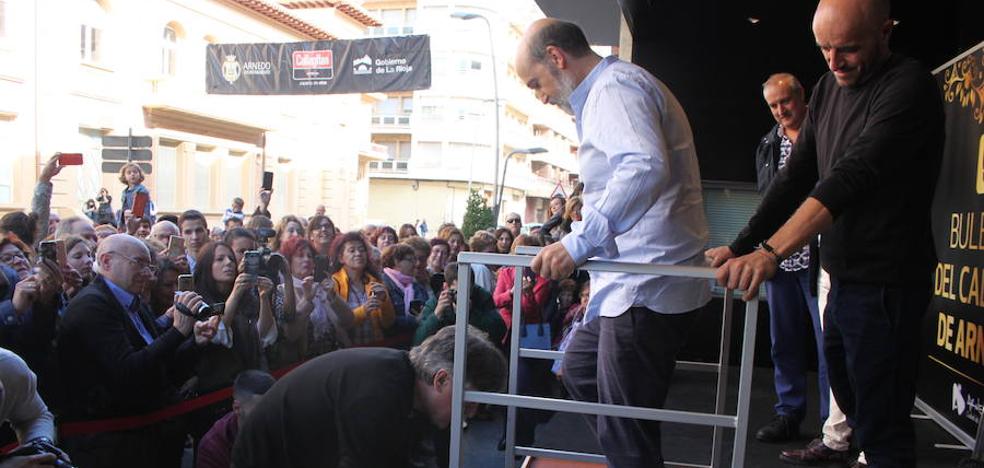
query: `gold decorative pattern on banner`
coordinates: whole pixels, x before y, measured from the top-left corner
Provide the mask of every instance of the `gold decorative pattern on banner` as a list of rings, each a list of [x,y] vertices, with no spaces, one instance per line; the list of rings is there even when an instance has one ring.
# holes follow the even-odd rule
[[[948,103],[958,99],[962,107],[973,107],[974,118],[979,124],[984,123],[984,53],[979,51],[953,64],[949,69],[945,70],[943,87],[944,97]]]

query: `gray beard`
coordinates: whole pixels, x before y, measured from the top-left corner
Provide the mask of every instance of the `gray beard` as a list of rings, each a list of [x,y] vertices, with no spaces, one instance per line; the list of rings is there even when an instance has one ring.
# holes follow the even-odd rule
[[[550,68],[550,72],[557,81],[559,85],[558,96],[556,99],[551,99],[551,103],[555,105],[567,113],[573,116],[574,112],[569,101],[570,96],[576,87],[572,78],[556,69],[551,64]]]

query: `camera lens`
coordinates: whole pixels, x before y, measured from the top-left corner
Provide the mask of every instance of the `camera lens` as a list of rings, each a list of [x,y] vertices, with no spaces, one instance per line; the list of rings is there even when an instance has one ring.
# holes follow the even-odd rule
[[[196,316],[210,316],[212,311],[212,307],[208,304],[203,302],[200,303],[195,311]]]

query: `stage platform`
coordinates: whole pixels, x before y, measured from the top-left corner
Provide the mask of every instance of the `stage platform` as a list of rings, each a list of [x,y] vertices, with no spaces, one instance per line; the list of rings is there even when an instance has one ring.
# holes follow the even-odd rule
[[[772,418],[775,401],[771,368],[756,368],[754,375],[746,462],[745,467],[792,467],[777,459],[781,450],[804,447],[820,430],[816,407],[812,408],[801,428],[803,435],[799,441],[782,444],[766,444],[754,440],[754,432]],[[663,424],[663,450],[668,461],[700,465],[709,463],[712,429],[676,424]],[[599,447],[581,415],[557,414],[549,422],[538,427],[536,446],[555,449],[599,452]],[[502,432],[503,422],[498,419],[493,421],[471,421],[464,435],[465,466],[469,468],[504,468],[503,453],[495,449]],[[937,448],[933,444],[956,444],[957,442],[930,420],[917,419],[913,421],[917,436],[917,450],[920,468],[954,468],[961,458],[969,456],[969,451]],[[675,383],[669,394],[668,408],[686,410],[711,411],[713,407],[714,375],[692,371],[678,372]],[[601,466],[592,464],[576,464],[567,461],[538,460],[526,466],[530,468],[585,468]],[[725,438],[725,456],[729,459],[734,432],[727,430]],[[728,401],[734,402],[736,389],[732,387]],[[732,382],[737,382],[737,371],[732,369]],[[525,460],[517,460],[515,466],[522,467]]]

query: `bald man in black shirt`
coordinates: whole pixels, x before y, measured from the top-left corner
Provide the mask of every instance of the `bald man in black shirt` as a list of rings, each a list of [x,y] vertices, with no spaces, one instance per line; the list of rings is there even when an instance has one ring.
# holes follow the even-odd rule
[[[930,226],[930,209],[942,157],[944,122],[941,100],[933,77],[915,61],[892,53],[887,46],[892,26],[888,0],[821,0],[813,20],[814,37],[830,69],[815,87],[806,121],[785,169],[780,172],[752,219],[732,245],[707,251],[722,286],[746,290],[746,299],[754,296],[761,282],[774,274],[779,261],[821,233],[821,262],[832,278],[826,311],[824,337],[830,384],[838,403],[853,423],[856,437],[871,466],[915,466],[914,433],[909,414],[914,398],[919,351],[919,327],[932,293],[932,273],[935,262]]]

